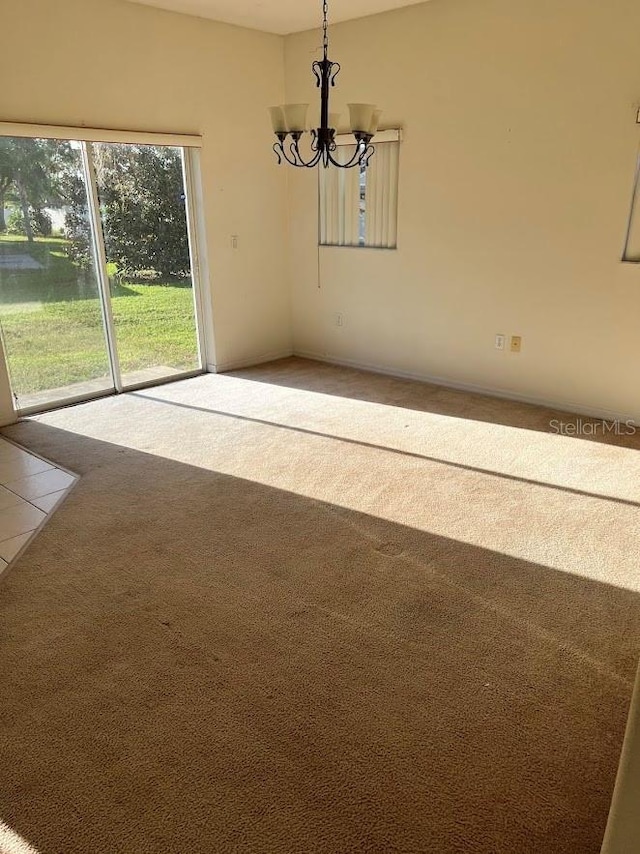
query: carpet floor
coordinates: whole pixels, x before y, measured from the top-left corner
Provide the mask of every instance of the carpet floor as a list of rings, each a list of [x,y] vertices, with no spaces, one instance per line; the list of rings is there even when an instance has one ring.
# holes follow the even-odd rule
[[[574,415],[293,359],[226,375],[209,375],[41,415],[5,429],[3,434],[81,475],[81,481],[0,584],[0,851],[48,854],[134,854],[425,852],[440,854],[597,854],[605,827],[640,645],[640,436],[562,435],[559,423],[578,424]]]

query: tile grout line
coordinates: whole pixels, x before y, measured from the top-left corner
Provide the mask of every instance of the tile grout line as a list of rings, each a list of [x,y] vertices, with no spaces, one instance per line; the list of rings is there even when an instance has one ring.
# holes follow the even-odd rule
[[[17,560],[54,514],[66,500],[71,492],[78,485],[81,476],[62,466],[55,464],[50,460],[28,449],[0,433],[0,446],[3,442],[46,464],[48,468],[34,474],[42,474],[49,471],[58,471],[71,477],[72,481],[66,488],[55,490],[37,498],[43,498],[56,492],[64,492],[54,506],[47,512],[36,506],[32,501],[21,496],[4,484],[0,484],[5,489],[26,504],[43,514],[37,526],[29,531],[0,540],[0,544],[22,536],[28,537],[27,539],[9,561],[3,558],[1,559],[4,566],[0,565],[0,582],[5,580],[8,573]],[[4,509],[11,509],[11,507],[21,507],[20,503]]]
[[[0,430],[0,441],[3,441],[20,450],[48,464],[51,468],[55,468],[71,476],[77,480],[81,477],[76,473],[57,463],[55,463],[36,452],[31,450],[16,442],[12,439],[8,437]],[[19,419],[24,421],[29,419]]]
[[[66,487],[52,490],[39,496],[35,496],[33,500],[21,495],[9,486],[14,481],[9,481],[8,483],[0,482],[1,487],[17,497],[20,501],[16,504],[4,509],[11,509],[12,506],[20,506],[20,502],[25,502],[40,512],[45,514],[45,519],[51,511],[46,511],[34,504],[34,500],[40,499],[57,492],[65,492],[65,495],[61,496],[59,500],[63,500],[66,496],[66,491],[70,489],[78,480],[78,476],[71,472],[53,463],[49,460],[33,452],[14,442],[3,435],[0,435],[0,443],[5,442],[10,446],[14,447],[35,459],[39,459],[49,467],[43,471],[25,475],[20,478],[16,478],[13,480],[22,480],[52,471],[60,472],[73,478],[73,482]],[[0,543],[5,542],[13,537],[1,539]]]
[[[34,504],[32,500],[24,498],[11,490],[3,484],[0,485],[15,495],[23,502],[28,504],[39,512],[44,514],[44,517],[39,524],[44,523],[49,516],[57,509],[58,504],[66,498],[69,491],[75,485],[75,481],[67,487],[59,490],[55,490],[42,496],[38,496],[33,500],[37,500],[59,492],[63,493],[51,510],[46,511]],[[25,535],[34,532],[38,529],[39,525],[29,531],[22,532],[11,537],[0,539],[0,545],[16,537]],[[2,509],[5,510],[10,510],[21,505],[19,503]],[[4,512],[0,509],[0,513]]]
[[[0,486],[10,492],[17,497],[23,502],[29,504],[37,510],[48,515],[52,511],[45,511],[33,503],[37,499],[44,498],[57,492],[66,492],[73,487],[78,479],[76,476],[74,482],[61,489],[57,489],[40,496],[36,496],[33,500],[20,495],[5,484],[0,483]],[[21,505],[19,504],[12,505],[0,511],[1,514],[4,510],[8,510]],[[66,496],[61,496],[60,500],[61,500]],[[0,540],[0,542],[4,542],[6,540]]]
[[[5,561],[6,566],[0,569],[0,583],[4,582],[8,574],[17,560],[22,554],[47,523],[49,519],[59,510],[70,494],[80,481],[80,477],[76,475],[74,482],[70,485],[65,494],[59,501],[50,513],[45,514],[43,518],[35,529],[24,533],[30,536],[16,553],[10,561]],[[20,534],[15,536],[21,536]]]

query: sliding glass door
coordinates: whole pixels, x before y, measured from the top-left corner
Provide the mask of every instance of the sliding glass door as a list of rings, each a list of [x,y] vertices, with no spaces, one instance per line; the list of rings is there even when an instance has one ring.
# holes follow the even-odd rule
[[[0,324],[17,410],[29,411],[195,373],[202,369],[196,287],[192,271],[195,248],[190,243],[189,164],[185,150],[180,147],[11,137],[0,137]]]
[[[55,401],[113,390],[114,384],[105,332],[98,268],[90,224],[88,192],[80,143],[67,141],[2,137],[0,144],[0,320],[14,397],[18,408],[44,407]]]
[[[96,143],[92,145],[116,342],[123,387],[171,377],[177,373],[198,370],[200,363],[189,242],[182,151],[178,148],[164,146]]]

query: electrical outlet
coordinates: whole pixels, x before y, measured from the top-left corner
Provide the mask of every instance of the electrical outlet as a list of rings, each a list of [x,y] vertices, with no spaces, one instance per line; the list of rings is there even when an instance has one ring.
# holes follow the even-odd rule
[[[505,348],[505,342],[506,338],[504,334],[496,334],[495,339],[495,349],[503,351]]]
[[[238,235],[231,235],[231,248],[235,250],[236,249],[238,249]]]
[[[337,312],[333,314],[334,325],[338,327],[343,327],[344,325],[344,317],[342,313],[338,312]]]
[[[511,337],[510,348],[511,352],[516,353],[520,353],[522,345],[522,340],[521,336],[517,335],[512,335]]]

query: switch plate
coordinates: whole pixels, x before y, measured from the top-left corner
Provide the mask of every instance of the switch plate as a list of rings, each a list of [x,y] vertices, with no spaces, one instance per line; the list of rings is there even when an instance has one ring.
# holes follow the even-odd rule
[[[495,334],[495,349],[503,351],[505,348],[506,335],[502,334]]]

